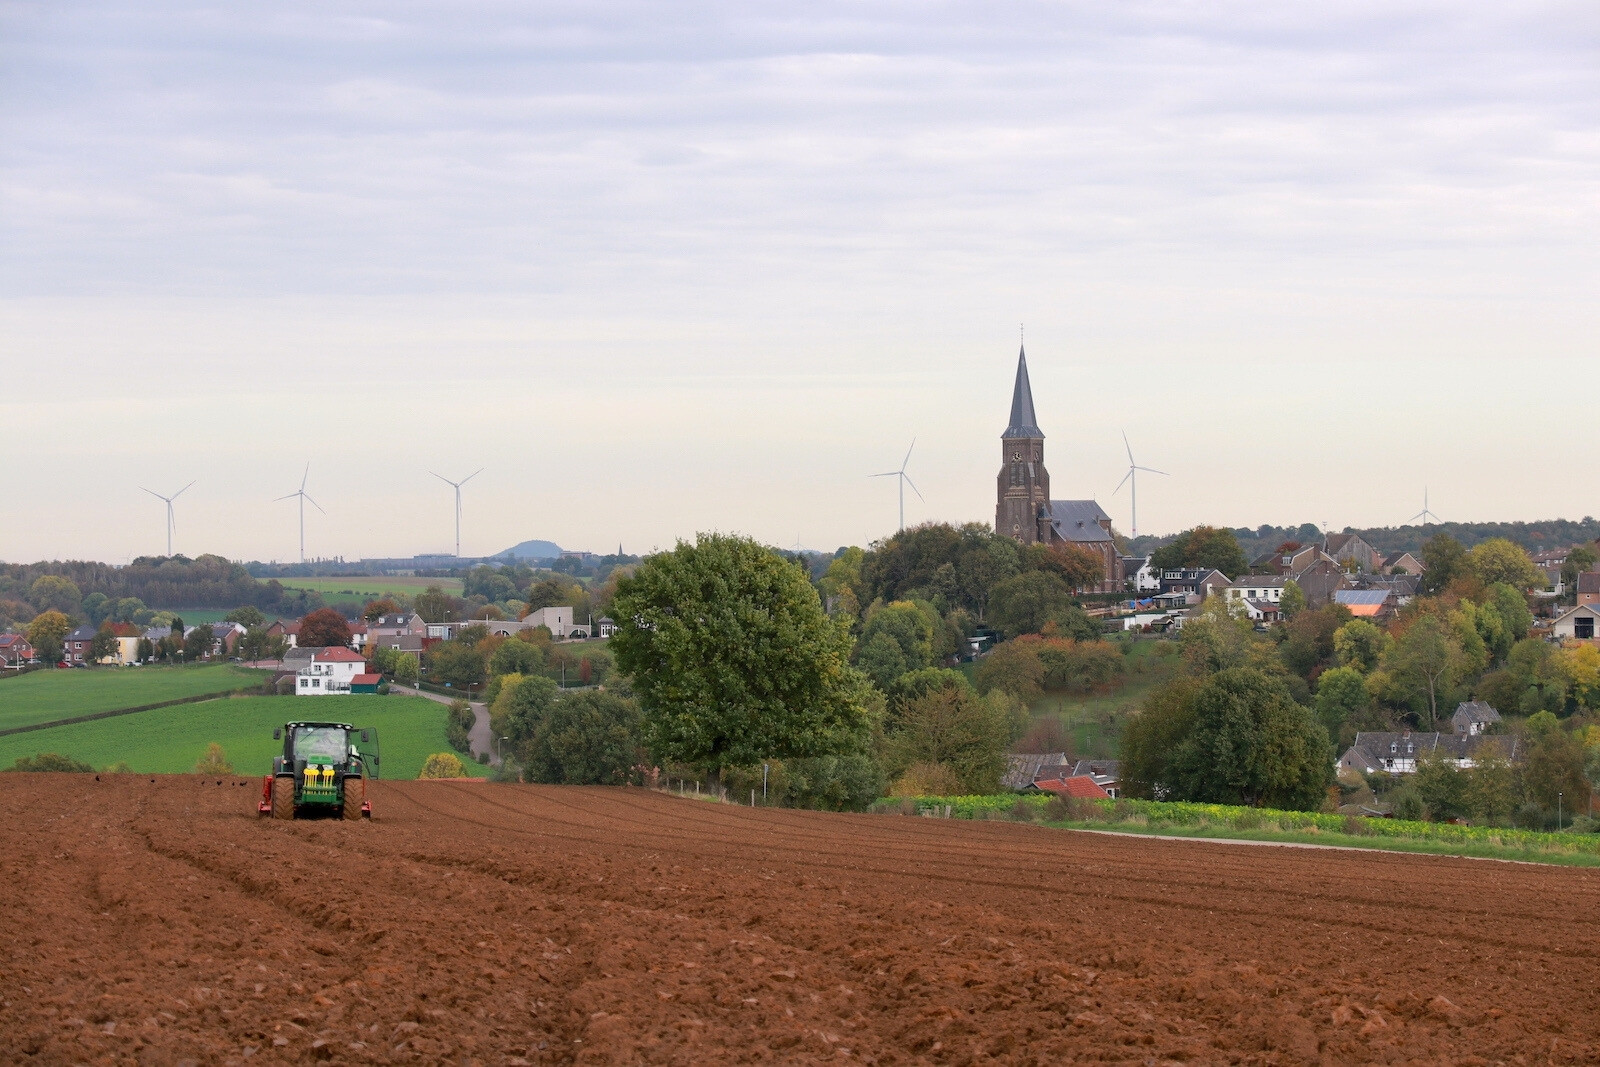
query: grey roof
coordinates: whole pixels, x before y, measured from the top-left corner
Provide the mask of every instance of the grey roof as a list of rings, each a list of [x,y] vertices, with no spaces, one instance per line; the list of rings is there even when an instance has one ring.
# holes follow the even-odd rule
[[[1517,759],[1517,746],[1514,739],[1479,734],[1473,736],[1439,733],[1358,732],[1353,743],[1341,758],[1341,763],[1352,766],[1357,764],[1374,769],[1383,769],[1383,759],[1421,759],[1436,755],[1455,760],[1476,758],[1479,749],[1490,745],[1502,756],[1513,760]]]
[[[1049,767],[1062,767],[1067,765],[1067,757],[1065,752],[1050,753],[1022,754],[1011,753],[1006,756],[1008,766],[1002,781],[1003,788],[1014,791],[1021,791],[1030,786],[1042,769]]]
[[[1486,702],[1474,700],[1460,703],[1452,717],[1452,722],[1474,722],[1485,723],[1502,721],[1502,717],[1494,707]]]
[[[1072,772],[1073,776],[1089,776],[1111,778],[1116,778],[1119,774],[1120,760],[1101,760],[1081,759],[1075,765]]]
[[[1025,355],[1025,349],[1020,349],[1010,419],[1002,438],[1043,438],[1044,434],[1038,427],[1035,413]]]
[[[1233,587],[1238,588],[1257,587],[1264,588],[1281,587],[1291,580],[1288,576],[1281,574],[1272,574],[1270,575],[1243,575],[1232,583]]]
[[[1110,520],[1108,516],[1095,500],[1051,500],[1049,506],[1054,527],[1063,540],[1076,542],[1105,541],[1112,540],[1111,534],[1100,525],[1102,520]]]
[[[1341,589],[1334,592],[1333,597],[1335,602],[1344,605],[1383,605],[1393,593],[1387,589]]]
[[[81,641],[92,640],[98,632],[98,628],[85,624],[77,627],[65,636],[64,640]]]
[[[1593,593],[1600,592],[1600,572],[1585,571],[1577,575],[1576,591],[1580,593]]]

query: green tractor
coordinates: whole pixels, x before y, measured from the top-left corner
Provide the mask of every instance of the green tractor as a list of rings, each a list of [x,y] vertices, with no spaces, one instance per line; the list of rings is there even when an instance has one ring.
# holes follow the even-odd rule
[[[348,819],[371,818],[371,806],[366,793],[366,781],[378,778],[379,755],[376,730],[329,722],[291,722],[273,732],[274,740],[284,740],[283,754],[274,757],[272,774],[265,777],[257,814],[282,820],[318,813]]]

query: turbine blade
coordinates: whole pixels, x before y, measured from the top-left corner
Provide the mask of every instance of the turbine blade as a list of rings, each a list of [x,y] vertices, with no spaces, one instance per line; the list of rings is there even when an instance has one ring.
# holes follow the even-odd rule
[[[487,468],[480,468],[466,478],[462,479],[460,485],[463,485],[482,472]]]
[[[1138,468],[1130,468],[1128,472],[1113,491],[1113,495],[1120,491],[1123,485],[1127,483],[1134,476],[1133,471]]]
[[[915,447],[916,439],[915,436],[908,451],[900,469],[903,472]]]
[[[308,494],[300,493],[306,501],[311,503],[321,512],[326,513]]]
[[[915,485],[908,475],[901,472],[901,476],[904,480],[913,490],[917,494],[918,498],[926,502],[925,499]]]
[[[1125,430],[1121,432],[1124,439],[1125,447],[1131,465],[1135,464],[1131,451],[1131,446],[1129,443]]]
[[[281,500],[291,499],[301,495],[301,493],[297,491],[297,492],[285,495],[278,498],[274,498],[274,502],[283,501]]]
[[[895,471],[893,472],[886,472],[877,474],[869,475],[869,477],[879,477],[898,476],[902,474],[902,471]]]
[[[198,480],[193,480],[173,495],[171,499],[175,499],[179,496],[195,483]]]
[[[1166,473],[1155,469],[1141,466],[1139,466],[1135,469],[1142,471],[1153,473],[1164,476],[1171,476]]]
[[[139,488],[157,498],[166,501],[170,499],[160,494],[141,486]]]
[[[303,475],[302,484],[300,488],[303,492],[309,475],[309,460],[308,462]]]

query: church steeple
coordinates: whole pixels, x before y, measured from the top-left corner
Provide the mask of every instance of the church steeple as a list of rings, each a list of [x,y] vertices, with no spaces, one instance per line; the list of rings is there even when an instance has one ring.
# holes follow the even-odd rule
[[[1009,425],[1002,435],[1003,439],[1021,438],[1026,439],[1043,439],[1045,434],[1038,428],[1026,361],[1025,348],[1019,348],[1019,353]]]

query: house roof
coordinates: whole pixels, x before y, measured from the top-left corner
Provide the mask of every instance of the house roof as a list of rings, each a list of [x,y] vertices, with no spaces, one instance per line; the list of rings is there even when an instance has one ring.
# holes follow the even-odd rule
[[[1422,759],[1436,755],[1455,760],[1475,758],[1479,750],[1487,746],[1514,760],[1518,754],[1515,739],[1483,735],[1472,736],[1440,733],[1358,732],[1352,744],[1341,758],[1340,763],[1374,770],[1382,769],[1384,759]]]
[[[365,662],[365,657],[347,648],[341,647],[312,648],[311,661],[323,663],[340,662]]]
[[[26,643],[25,635],[19,634],[0,634],[0,647],[4,647],[19,643]]]
[[[1086,775],[1076,775],[1059,779],[1041,779],[1034,782],[1033,786],[1037,789],[1075,798],[1098,799],[1109,799],[1110,794],[1091,777]]]
[[[65,636],[64,640],[78,641],[87,640],[92,640],[98,631],[97,627],[95,627],[85,624],[75,628]]]
[[[1081,759],[1073,766],[1072,776],[1080,776],[1087,775],[1097,777],[1115,778],[1119,776],[1120,760],[1099,760]]]
[[[1109,517],[1095,500],[1052,500],[1049,505],[1052,524],[1058,535],[1064,540],[1071,542],[1095,542],[1112,540],[1111,534],[1099,524],[1102,520],[1109,521]]]
[[[1235,588],[1266,588],[1281,587],[1291,578],[1282,574],[1271,574],[1269,575],[1248,575],[1242,576],[1231,584]]]
[[[1020,348],[1014,387],[1010,418],[1007,428],[1001,438],[1042,439],[1044,435],[1037,425],[1024,348]]]
[[[1066,752],[1023,754],[1011,753],[1006,756],[1008,766],[1003,778],[1004,788],[1016,791],[1026,789],[1045,768],[1061,768],[1067,764]]]
[[[1600,593],[1600,572],[1586,571],[1578,574],[1576,588],[1577,593]]]
[[[1334,591],[1333,598],[1335,602],[1352,608],[1359,605],[1371,605],[1375,607],[1383,605],[1391,596],[1392,592],[1387,589],[1343,589]]]
[[[1398,564],[1402,560],[1408,557],[1420,565],[1420,559],[1411,552],[1407,550],[1391,553],[1383,558],[1383,562],[1384,566],[1393,566]]]
[[[1452,722],[1470,722],[1489,723],[1502,721],[1502,717],[1494,707],[1484,701],[1475,700],[1460,703],[1452,716]]]
[[[1588,604],[1580,604],[1568,609],[1550,622],[1552,626],[1580,613],[1585,613],[1600,619],[1600,605]]]
[[[1353,542],[1362,540],[1358,535],[1353,533],[1329,534],[1325,539],[1324,550],[1331,555],[1342,550]]]
[[[382,676],[378,674],[364,673],[353,676],[351,679],[351,685],[375,685],[381,682]]]

